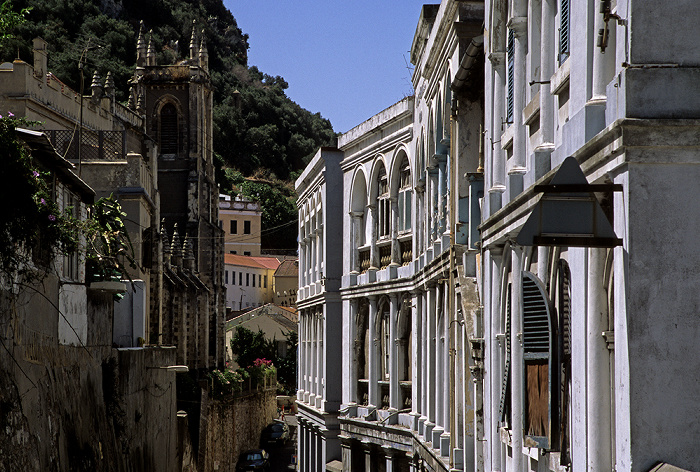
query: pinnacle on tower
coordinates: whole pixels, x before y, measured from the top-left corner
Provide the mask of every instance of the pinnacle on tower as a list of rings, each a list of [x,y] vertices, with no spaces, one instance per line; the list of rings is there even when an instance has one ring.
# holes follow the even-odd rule
[[[168,237],[167,230],[165,224],[165,219],[164,217],[161,221],[160,236],[163,243],[163,252],[166,253],[170,253],[170,248],[169,244],[167,244],[169,239]]]
[[[149,37],[147,53],[146,58],[146,65],[149,66],[154,66],[156,65],[156,61],[155,50],[153,44],[152,30],[150,31],[149,32]]]
[[[127,107],[132,110],[135,109],[136,105],[136,96],[135,91],[133,86],[130,86],[129,91],[129,96],[128,100]]]
[[[208,69],[208,52],[206,47],[204,29],[201,33],[201,38],[199,54],[199,64],[204,70]]]
[[[191,38],[190,45],[190,57],[191,61],[196,59],[198,54],[197,48],[196,27],[196,23],[194,19],[193,21],[193,25]]]
[[[141,67],[145,66],[147,50],[147,47],[144,36],[145,30],[143,19],[140,22],[140,27],[137,42],[137,67]]]
[[[102,98],[103,92],[103,87],[101,77],[95,69],[93,76],[91,85],[92,93],[92,100],[96,102]]]
[[[111,96],[113,95],[115,86],[114,85],[114,79],[113,79],[111,71],[108,71],[105,81],[104,89],[107,96]]]

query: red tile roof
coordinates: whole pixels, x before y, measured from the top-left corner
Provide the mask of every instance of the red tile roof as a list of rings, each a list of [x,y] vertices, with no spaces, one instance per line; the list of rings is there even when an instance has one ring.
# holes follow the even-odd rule
[[[280,264],[278,260],[274,257],[254,256],[248,256],[233,254],[225,254],[225,264],[255,268],[259,268],[271,270],[276,270]]]
[[[275,273],[275,277],[298,277],[298,273],[299,269],[297,260],[285,260],[280,264]]]

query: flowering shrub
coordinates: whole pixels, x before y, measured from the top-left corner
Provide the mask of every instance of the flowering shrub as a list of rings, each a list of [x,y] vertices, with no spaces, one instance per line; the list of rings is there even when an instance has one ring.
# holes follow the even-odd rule
[[[6,177],[0,187],[0,200],[6,203],[0,215],[0,269],[6,276],[27,275],[32,264],[28,264],[28,258],[33,255],[36,262],[48,262],[56,253],[68,253],[76,250],[79,242],[78,220],[72,217],[72,208],[62,211],[53,199],[51,186],[53,178],[49,172],[41,168],[32,158],[27,148],[17,137],[16,127],[31,127],[34,123],[9,113],[6,117],[0,116],[0,154],[3,158],[3,173]]]
[[[17,135],[16,128],[33,126],[37,124],[9,113],[6,117],[0,116],[0,155],[3,159],[3,182],[0,186],[0,201],[7,203],[0,214],[0,273],[10,280],[22,283],[41,278],[43,274],[37,271],[37,267],[46,270],[56,255],[72,253],[81,248],[81,239],[86,245],[84,254],[90,274],[95,274],[94,280],[120,279],[128,276],[124,263],[135,266],[132,246],[123,219],[126,215],[113,196],[98,200],[89,210],[88,218],[83,220],[75,216],[72,206],[61,210],[55,200],[54,176],[50,170],[42,168]]]
[[[215,369],[208,374],[211,386],[211,395],[215,398],[220,399],[226,396],[240,392],[245,388],[255,388],[264,384],[264,380],[273,376],[277,372],[271,360],[263,359],[256,359],[253,365],[246,368],[239,368],[236,370],[231,370],[227,368],[223,371]]]

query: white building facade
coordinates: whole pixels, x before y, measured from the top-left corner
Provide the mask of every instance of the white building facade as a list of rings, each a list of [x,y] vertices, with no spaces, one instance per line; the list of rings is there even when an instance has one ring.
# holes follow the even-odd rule
[[[649,471],[660,461],[694,471],[700,466],[700,401],[697,394],[700,357],[697,291],[687,285],[697,278],[700,259],[695,203],[687,197],[699,173],[696,143],[700,113],[697,81],[700,52],[693,46],[700,5],[684,0],[667,9],[652,1],[488,0],[485,25],[485,188],[481,232],[483,256],[483,336],[485,343],[484,410],[484,469],[491,471]],[[586,200],[604,213],[619,241],[606,241],[585,223],[586,211],[560,211],[562,206]],[[571,193],[540,193],[579,165],[585,182],[603,186]],[[531,213],[542,216],[542,227],[525,243],[520,235]],[[558,213],[553,218],[545,208],[550,202]]]
[[[297,301],[299,320],[298,343],[298,385],[297,404],[298,408],[297,451],[299,470],[310,471],[324,471],[326,463],[341,460],[338,418],[341,402],[341,372],[342,318],[340,294],[340,282],[342,271],[342,209],[343,185],[340,164],[343,155],[336,148],[321,148],[298,179],[295,186],[298,195],[299,221],[299,287]]]

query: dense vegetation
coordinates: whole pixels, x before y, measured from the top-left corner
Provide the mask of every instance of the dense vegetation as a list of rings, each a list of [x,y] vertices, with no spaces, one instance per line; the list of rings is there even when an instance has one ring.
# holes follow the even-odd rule
[[[263,215],[263,229],[269,235],[275,225],[287,223],[295,230],[286,235],[272,232],[275,242],[263,240],[263,247],[296,247],[296,229],[289,218],[296,218],[289,181],[308,161],[319,146],[333,144],[335,137],[329,121],[300,107],[286,96],[287,82],[280,76],[272,77],[247,64],[248,36],[238,28],[234,17],[221,0],[39,0],[13,0],[13,10],[31,7],[25,23],[14,29],[16,38],[7,40],[0,49],[0,60],[11,60],[17,56],[31,63],[31,40],[39,35],[49,41],[49,70],[73,88],[79,90],[79,76],[78,64],[84,51],[89,48],[84,60],[87,87],[93,70],[97,70],[103,78],[110,70],[115,80],[118,101],[126,101],[128,94],[128,80],[132,75],[136,57],[136,41],[140,20],[151,31],[160,64],[174,63],[188,55],[193,22],[204,32],[209,56],[211,77],[216,90],[214,116],[214,151],[220,171],[217,177],[223,191],[231,192],[231,185],[240,186],[240,182],[227,180],[227,175],[246,176],[257,175],[256,185],[268,187],[263,193],[257,187],[254,192],[271,194],[270,200],[280,200],[283,212],[267,209],[268,216]],[[224,172],[227,168],[238,172]]]

